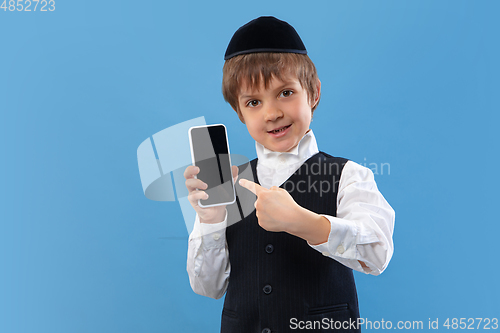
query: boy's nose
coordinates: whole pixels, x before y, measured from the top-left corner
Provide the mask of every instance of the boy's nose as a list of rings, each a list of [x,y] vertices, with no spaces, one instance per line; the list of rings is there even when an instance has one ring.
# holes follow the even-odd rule
[[[265,121],[274,121],[282,117],[283,116],[283,112],[277,107],[273,106],[269,106],[265,111]]]

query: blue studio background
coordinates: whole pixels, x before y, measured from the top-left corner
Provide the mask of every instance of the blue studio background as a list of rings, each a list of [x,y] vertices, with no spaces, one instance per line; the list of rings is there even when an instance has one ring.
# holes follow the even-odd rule
[[[498,1],[425,0],[241,2],[228,1],[55,1],[54,12],[21,11],[0,10],[0,308],[0,333],[158,332],[218,332],[223,302],[193,294],[186,271],[187,232],[178,202],[154,202],[143,196],[135,152],[141,142],[160,130],[202,115],[208,123],[224,123],[228,129],[231,152],[255,158],[254,142],[229,105],[222,100],[221,87],[223,53],[235,29],[260,15],[273,15],[292,24],[300,34],[322,79],[322,98],[311,125],[322,151],[354,160],[375,170],[378,186],[396,212],[395,253],[387,270],[379,277],[355,273],[362,317],[372,321],[423,321],[426,330],[430,319],[439,318],[440,331],[446,318],[500,318],[500,290],[498,283],[498,167],[500,66]]]

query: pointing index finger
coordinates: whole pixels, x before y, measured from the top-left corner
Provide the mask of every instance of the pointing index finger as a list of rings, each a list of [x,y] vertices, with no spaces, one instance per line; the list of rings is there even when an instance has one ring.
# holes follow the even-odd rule
[[[258,196],[262,191],[264,189],[260,185],[254,182],[244,179],[240,179],[239,182],[240,185],[245,188],[249,190],[253,193]]]

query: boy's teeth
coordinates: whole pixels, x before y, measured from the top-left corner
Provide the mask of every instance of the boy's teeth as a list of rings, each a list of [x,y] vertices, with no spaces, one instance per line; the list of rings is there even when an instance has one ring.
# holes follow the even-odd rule
[[[274,130],[271,132],[276,133],[277,133],[282,131],[286,129],[288,127],[284,126],[286,127],[282,127],[282,128],[278,130]]]

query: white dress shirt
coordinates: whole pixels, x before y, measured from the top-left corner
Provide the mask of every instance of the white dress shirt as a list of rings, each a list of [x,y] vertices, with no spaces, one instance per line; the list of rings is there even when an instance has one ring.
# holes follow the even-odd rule
[[[317,245],[309,245],[316,250],[350,268],[367,274],[378,275],[385,270],[393,254],[393,244],[392,237],[394,225],[395,213],[377,188],[372,171],[352,161],[348,161],[343,168],[339,184],[337,199],[337,217],[324,215],[332,224],[327,242]],[[223,296],[226,290],[230,273],[230,263],[228,257],[228,249],[225,236],[225,230],[227,223],[227,215],[223,222],[215,224],[200,223],[197,215],[194,228],[189,238],[188,249],[187,269],[192,289],[199,294],[217,299]],[[295,148],[285,153],[274,152],[255,142],[258,159],[257,174],[261,186],[268,188],[281,185],[309,158],[319,152],[313,132],[309,130]],[[362,261],[366,267],[361,266]]]

